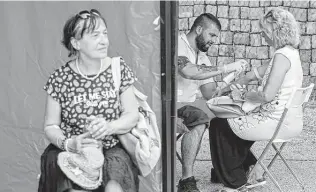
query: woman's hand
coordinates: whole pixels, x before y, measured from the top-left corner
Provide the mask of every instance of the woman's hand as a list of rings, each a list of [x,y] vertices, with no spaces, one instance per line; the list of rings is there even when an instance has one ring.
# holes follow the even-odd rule
[[[217,87],[213,94],[211,98],[219,97],[225,94],[225,92],[224,88],[218,87]]]
[[[72,151],[78,153],[80,153],[81,152],[83,148],[88,147],[94,147],[98,148],[100,146],[97,140],[92,138],[89,138],[91,133],[87,132],[80,135],[73,137],[68,140],[68,143],[66,147],[68,148],[66,150]]]
[[[217,87],[213,94],[211,98],[218,97],[222,95],[222,93],[221,88]]]
[[[106,136],[115,134],[114,130],[104,118],[94,117],[96,116],[91,116],[86,119],[89,121],[90,121],[90,125],[87,128],[92,137],[93,138],[97,140],[102,139]]]
[[[230,87],[231,91],[232,89],[232,94],[231,92],[233,100],[243,101],[244,99],[244,94],[246,93],[247,89],[246,90],[246,85],[234,84],[233,83]]]

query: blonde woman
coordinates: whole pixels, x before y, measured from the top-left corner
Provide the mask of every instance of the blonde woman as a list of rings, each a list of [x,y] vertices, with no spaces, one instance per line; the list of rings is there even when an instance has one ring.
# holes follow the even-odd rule
[[[240,79],[231,86],[232,91],[240,93],[246,102],[248,106],[255,106],[247,109],[248,115],[230,119],[221,119],[217,118],[211,121],[210,130],[210,136],[212,160],[214,168],[212,172],[212,181],[221,183],[230,188],[224,189],[227,191],[236,191],[247,183],[246,173],[252,165],[256,164],[256,160],[249,149],[255,141],[264,140],[271,138],[277,126],[293,88],[302,86],[303,74],[298,48],[299,43],[300,31],[298,24],[293,15],[289,12],[280,8],[273,8],[264,15],[260,20],[261,33],[266,42],[275,49],[274,53],[271,60],[268,64],[255,68],[244,77]],[[284,121],[284,125],[281,129],[277,138],[282,139],[288,139],[298,135],[302,130],[303,126],[302,113],[302,109],[298,108],[290,111]],[[241,87],[254,80],[259,80],[260,85],[256,91],[247,91]]]

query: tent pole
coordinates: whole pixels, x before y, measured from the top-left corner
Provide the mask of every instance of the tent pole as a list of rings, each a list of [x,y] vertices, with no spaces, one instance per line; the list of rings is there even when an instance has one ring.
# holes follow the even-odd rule
[[[176,89],[176,70],[177,56],[178,34],[178,1],[160,1],[161,28],[161,88],[162,110],[162,164],[163,170],[162,174],[163,188],[163,192],[176,192],[176,170],[176,114]]]

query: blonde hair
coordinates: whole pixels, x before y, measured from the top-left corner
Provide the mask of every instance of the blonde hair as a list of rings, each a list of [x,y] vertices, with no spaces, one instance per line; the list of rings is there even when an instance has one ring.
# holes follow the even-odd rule
[[[273,8],[267,12],[260,20],[259,22],[261,29],[265,31],[269,31],[268,28],[269,23],[272,28],[270,31],[276,43],[276,48],[278,49],[283,47],[287,45],[289,45],[295,48],[297,48],[300,42],[300,29],[299,25],[294,17],[289,11],[279,8]]]

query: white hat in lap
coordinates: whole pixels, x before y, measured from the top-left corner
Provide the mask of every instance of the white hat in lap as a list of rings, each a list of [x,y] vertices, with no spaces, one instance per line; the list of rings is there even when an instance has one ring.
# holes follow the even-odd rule
[[[59,153],[58,158],[58,164],[60,168],[67,177],[82,188],[90,190],[97,189],[101,185],[102,181],[102,176],[104,160],[104,156],[101,148],[89,147],[85,147],[81,153],[77,153],[67,152],[67,151]]]

